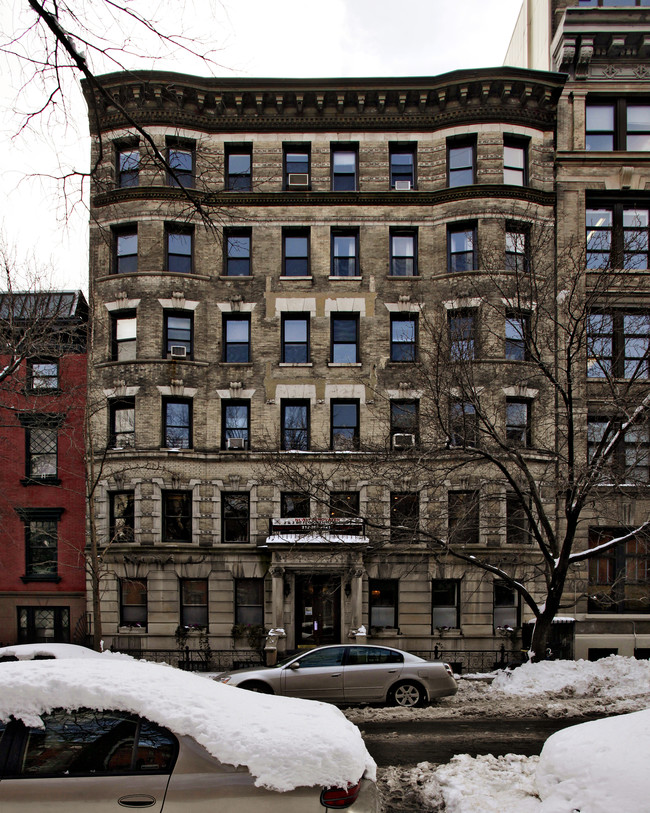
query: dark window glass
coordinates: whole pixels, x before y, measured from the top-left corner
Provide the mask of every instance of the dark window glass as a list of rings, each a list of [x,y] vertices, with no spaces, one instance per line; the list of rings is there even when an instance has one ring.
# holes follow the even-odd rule
[[[226,147],[226,188],[231,191],[252,191],[252,152],[250,147],[237,148],[235,147]]]
[[[505,628],[515,629],[520,626],[519,611],[519,604],[518,595],[513,587],[502,581],[495,580],[493,584],[493,599],[494,629]]]
[[[433,579],[432,584],[432,633],[449,628],[454,629],[460,628],[460,581],[452,579]]]
[[[588,612],[593,613],[650,613],[648,598],[650,583],[650,541],[646,535],[639,533],[633,537],[605,551],[589,560],[589,589]],[[591,528],[589,532],[589,548],[596,547],[628,532],[627,528]]]
[[[310,149],[298,146],[284,146],[284,158],[285,176],[284,178],[285,188],[296,189],[310,189]]]
[[[283,400],[281,406],[281,449],[286,450],[294,450],[305,451],[309,449],[309,401],[297,401]]]
[[[400,315],[391,315],[391,330],[390,357],[391,361],[400,362],[412,362],[416,361],[417,355],[417,316],[413,314]]]
[[[479,495],[477,491],[448,491],[448,526],[449,540],[451,544],[479,544]]]
[[[331,318],[331,359],[332,363],[337,363],[350,364],[359,362],[359,320],[358,315],[333,315]]]
[[[181,600],[180,615],[181,626],[188,628],[207,628],[208,622],[208,579],[180,579],[180,596]]]
[[[361,275],[358,265],[358,232],[352,232],[342,233],[336,232],[332,232],[332,262],[331,275],[337,277],[353,277]]]
[[[179,449],[187,449],[191,447],[192,443],[192,402],[185,400],[164,400],[163,405],[163,444],[166,448]]]
[[[250,448],[250,401],[224,401],[222,404],[222,448],[227,449],[246,449]]]
[[[116,542],[134,542],[134,536],[135,500],[133,491],[125,491],[121,492],[114,492],[109,495],[110,511],[109,543]]]
[[[640,151],[650,151],[650,105],[647,101],[622,98],[614,100],[592,101],[586,104],[585,144],[586,150],[607,151],[617,150]],[[631,1],[625,5],[634,5]]]
[[[412,542],[417,541],[419,513],[419,495],[414,492],[391,492],[390,499],[390,537],[392,542]]]
[[[528,271],[528,234],[526,230],[508,227],[505,236],[505,264],[506,270],[518,273],[524,273]]]
[[[338,148],[332,150],[331,155],[332,177],[332,191],[355,191],[357,188],[357,158],[358,154],[356,150]]]
[[[505,358],[514,361],[523,361],[527,359],[528,340],[529,332],[529,318],[527,314],[515,313],[507,313],[505,323]]]
[[[120,626],[141,627],[147,628],[147,582],[146,578],[122,578],[120,581]]]
[[[338,451],[359,449],[359,401],[350,401],[332,400],[331,405],[331,449]]]
[[[114,235],[115,255],[114,268],[116,273],[135,273],[138,269],[138,236],[136,227],[132,227],[124,230],[116,231]]]
[[[402,653],[397,651],[373,646],[353,646],[348,649],[346,664],[348,666],[372,664],[370,665],[389,664],[401,664],[405,661]]]
[[[529,523],[527,513],[520,497],[515,492],[506,492],[506,542],[509,544],[525,544],[530,541]]]
[[[399,581],[395,579],[385,580],[369,579],[368,585],[369,593],[369,620],[371,631],[389,628],[394,629],[398,627],[398,609]]]
[[[299,492],[281,492],[281,518],[306,518],[310,516],[310,500],[309,496]]]
[[[56,578],[58,570],[58,522],[56,518],[33,518],[26,522],[25,527],[26,555],[26,576],[40,578]]]
[[[263,625],[264,621],[264,578],[241,578],[235,580],[235,623],[253,626]]]
[[[109,445],[113,448],[132,448],[135,444],[135,401],[132,397],[115,401],[110,404],[110,415],[111,421]]]
[[[309,251],[309,232],[290,231],[286,230],[283,234],[283,276],[296,277],[310,276]]]
[[[50,607],[26,606],[17,606],[18,622],[18,643],[40,643],[47,642],[70,643],[70,612],[68,606]]]
[[[223,361],[229,363],[250,363],[250,321],[248,316],[235,316],[229,315],[224,317],[223,324],[224,343],[223,341]]]
[[[390,272],[391,276],[417,276],[418,272],[417,265],[417,236],[415,232],[393,231],[390,236]]]
[[[400,189],[415,188],[415,146],[404,146],[394,145],[390,147],[390,185],[392,189]]]
[[[283,363],[309,363],[309,315],[293,315],[285,314],[282,318],[282,336],[281,359]]]
[[[182,358],[192,358],[193,354],[193,316],[191,312],[183,311],[185,312],[165,312],[164,318],[165,332],[164,342],[165,346],[165,357]]]
[[[597,312],[589,314],[587,325],[587,373],[589,378],[600,378],[613,377],[632,379],[646,379],[650,376],[649,363],[650,341],[650,315],[642,312],[633,312],[613,311],[609,313]]]
[[[464,185],[469,185],[475,183],[476,147],[476,138],[471,139],[455,140],[448,141],[447,151],[448,159],[448,186],[453,187]]]
[[[139,182],[140,154],[138,146],[126,146],[118,149],[117,154],[117,172],[118,186],[124,188],[138,186]]]
[[[390,400],[390,430],[393,448],[407,449],[413,446],[417,443],[419,431],[418,406],[418,402],[414,400]]]
[[[136,359],[137,341],[137,318],[135,312],[128,312],[114,316],[112,323],[113,332],[112,349],[112,359],[118,361],[130,361]]]
[[[470,311],[448,312],[448,320],[450,355],[450,360],[460,362],[470,361],[476,358],[476,323],[475,314]]]
[[[345,647],[330,647],[322,649],[318,649],[305,655],[300,658],[300,669],[322,667],[341,666],[346,652]]]
[[[462,272],[476,269],[476,226],[448,226],[448,270],[451,272]]]
[[[475,407],[471,403],[459,400],[455,400],[450,403],[449,418],[449,423],[450,445],[453,447],[476,447],[478,443],[478,425]]]
[[[28,388],[33,392],[47,392],[56,391],[59,386],[59,365],[57,360],[41,360],[33,359],[28,361],[27,370],[27,380]]]
[[[177,273],[193,273],[192,249],[193,235],[191,231],[174,229],[168,228],[166,233],[167,245],[167,271]]]
[[[249,231],[234,231],[225,233],[225,276],[251,276],[251,235]]]
[[[527,146],[524,142],[514,139],[504,139],[504,183],[519,186],[524,186],[527,182]]]
[[[339,491],[330,493],[329,514],[333,518],[359,517],[360,505],[359,492],[355,491]]]
[[[531,446],[530,404],[527,400],[508,398],[506,400],[506,442],[511,446],[523,448]]]
[[[28,426],[26,430],[27,439],[26,477],[39,480],[56,479],[58,472],[57,465],[58,457],[57,453],[58,435],[58,428],[51,426]]]
[[[163,491],[162,496],[163,523],[162,532],[162,538],[164,542],[192,542],[192,493],[188,491]]]
[[[169,166],[174,174],[168,173],[168,181],[169,185],[190,188],[194,187],[194,149],[188,145],[186,146],[178,146],[170,145],[168,148],[168,160]]]
[[[223,492],[222,497],[222,541],[226,543],[247,543],[249,539],[249,494],[245,492]]]

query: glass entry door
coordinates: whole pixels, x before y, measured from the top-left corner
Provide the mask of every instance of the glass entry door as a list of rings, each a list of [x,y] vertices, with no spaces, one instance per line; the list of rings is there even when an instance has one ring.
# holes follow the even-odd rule
[[[340,642],[341,582],[341,576],[309,576],[296,576],[296,645],[301,646],[331,644]]]

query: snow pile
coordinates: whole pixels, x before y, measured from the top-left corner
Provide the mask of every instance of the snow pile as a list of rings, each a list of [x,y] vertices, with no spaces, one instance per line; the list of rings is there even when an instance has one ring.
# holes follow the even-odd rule
[[[0,664],[0,720],[6,720],[12,715],[30,725],[40,725],[40,715],[58,707],[69,709],[85,707],[107,710],[116,709],[137,714],[168,728],[178,735],[190,735],[222,763],[247,766],[259,785],[283,792],[301,786],[342,786],[357,782],[363,774],[375,778],[375,764],[366,749],[358,729],[332,705],[310,701],[251,693],[164,665],[101,655],[77,659],[13,661]]]

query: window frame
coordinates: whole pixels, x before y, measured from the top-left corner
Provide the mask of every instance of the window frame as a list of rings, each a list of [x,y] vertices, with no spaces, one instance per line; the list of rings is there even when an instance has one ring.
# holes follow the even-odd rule
[[[242,491],[221,491],[221,540],[222,544],[250,544],[251,523],[250,510],[250,493]],[[231,538],[231,533],[230,528],[236,525],[241,525],[245,530],[245,538]],[[233,500],[240,500],[243,506],[245,503],[246,511],[235,512]]]
[[[330,270],[330,278],[357,279],[361,277],[359,243],[359,228],[341,228],[337,227],[331,229],[330,238],[331,245],[330,254],[331,259]],[[337,242],[338,238],[354,238],[354,254],[337,254]],[[338,260],[353,260],[353,266],[354,274],[346,273],[339,273],[339,269],[344,267],[344,264]]]
[[[514,223],[506,223],[505,238],[505,270],[517,274],[527,274],[530,270],[530,253],[529,249],[530,241],[530,229],[525,225]],[[508,239],[514,234],[514,240]]]
[[[196,142],[192,140],[172,138],[166,138],[166,154],[168,166],[172,168],[178,178],[174,178],[167,169],[167,185],[173,187],[180,187],[190,189],[195,188],[196,170]],[[174,165],[174,155],[188,155],[190,166],[189,170],[180,166]]]
[[[454,544],[460,544],[476,546],[480,544],[480,493],[478,489],[449,489],[447,496],[447,519],[448,539]],[[462,508],[464,504],[468,508],[460,515],[457,509]]]
[[[641,533],[588,560],[589,566],[588,576],[589,594],[587,608],[587,614],[644,614],[650,612],[650,606],[642,600],[647,596],[650,583],[650,539]],[[589,530],[589,548],[594,547],[618,536],[622,536],[631,529],[624,527],[591,526]],[[637,578],[628,580],[627,573],[629,564]],[[640,597],[635,596],[634,585],[640,585]],[[639,555],[639,543],[647,550]],[[633,588],[630,596],[627,592],[629,587]],[[641,569],[641,578],[637,577]]]
[[[431,579],[431,625],[432,635],[438,634],[441,630],[461,628],[461,579],[440,578],[442,579]],[[440,594],[444,591],[452,591],[452,603],[443,604],[441,603],[436,603],[436,593]],[[453,624],[437,624],[436,621],[451,620],[452,613],[455,616]],[[441,611],[441,617],[436,619],[436,608]],[[443,611],[447,612],[442,616]]]
[[[111,270],[114,275],[122,274],[137,273],[139,264],[138,249],[138,225],[137,224],[126,224],[112,228],[113,254]],[[134,249],[120,254],[120,241],[133,239],[134,237],[135,241]],[[134,267],[122,267],[131,265]]]
[[[390,541],[397,544],[414,543],[418,542],[420,519],[420,507],[419,492],[401,491],[390,491]]]
[[[59,476],[58,453],[58,440],[60,421],[54,416],[45,415],[41,416],[33,415],[29,423],[25,425],[25,480],[31,483],[56,484],[60,483]],[[39,432],[47,432],[50,436],[48,444],[54,447],[47,451],[37,452],[34,448],[37,442],[35,434]],[[39,474],[35,473],[39,466],[34,464],[45,458],[54,458],[53,471],[47,474]]]
[[[248,626],[264,626],[264,578],[259,577],[257,578],[235,578],[233,586],[234,592],[234,623]],[[255,588],[247,598],[253,597],[258,601],[245,603],[241,601],[239,588],[245,587]],[[242,615],[240,611],[245,608],[253,611],[249,616],[248,612]],[[257,592],[257,597],[252,594]]]
[[[475,185],[477,176],[477,134],[458,136],[448,138],[446,143],[447,177],[447,187],[452,188],[463,186]],[[470,149],[471,163],[456,167],[452,167],[452,161],[455,157],[453,152]],[[461,181],[461,173],[467,173],[471,171],[471,180],[468,182],[464,174]]]
[[[251,192],[253,188],[253,144],[249,142],[240,144],[232,143],[224,144],[224,185],[225,191],[232,192]],[[237,156],[247,156],[249,160],[248,172],[231,172],[230,167],[230,160]]]
[[[360,446],[360,404],[359,399],[331,399],[330,404],[330,448],[334,451],[358,451]],[[334,413],[336,407],[344,407],[351,406],[355,408],[356,415],[356,419],[354,424],[343,423],[339,424],[334,424]],[[336,429],[352,429],[351,443],[345,443],[336,441]],[[349,437],[347,432],[344,437]]]
[[[209,610],[209,580],[205,578],[179,578],[179,616],[180,626],[186,629],[199,629],[208,632]],[[193,584],[194,594],[206,600],[203,602],[190,601],[192,589]],[[187,608],[202,608],[199,610],[192,610]],[[199,585],[201,590],[196,590]]]
[[[463,308],[447,311],[447,329],[449,345],[449,358],[451,363],[470,363],[479,358],[478,347],[478,313],[476,308]]]
[[[529,140],[525,138],[509,135],[504,135],[503,145],[504,151],[503,162],[504,184],[522,187],[528,186],[529,182],[528,172],[529,168],[528,154],[529,150]],[[522,165],[521,167],[507,163],[507,150],[513,150],[520,151],[522,156]],[[507,180],[509,173],[520,173],[521,177],[521,181]]]
[[[244,447],[243,451],[250,450],[251,446],[251,403],[249,399],[223,399],[221,402],[221,450],[228,450],[227,442],[230,437],[242,437],[244,440]],[[246,426],[227,426],[227,416],[228,410],[233,407],[245,407]],[[229,434],[229,432],[241,432],[244,434]]]
[[[330,151],[331,192],[352,192],[359,191],[359,147],[358,143],[343,143],[341,144],[330,144]],[[354,168],[353,172],[336,172],[336,165],[335,154],[354,153]],[[348,188],[349,184],[344,180],[352,176],[352,188]]]
[[[360,363],[360,314],[335,311],[331,313],[330,320],[330,364],[353,364],[355,365]],[[336,340],[336,331],[335,323],[342,325],[345,324],[354,325],[354,341],[346,341]],[[350,360],[347,349],[345,351],[345,359],[337,358],[338,351],[344,352],[342,348],[354,348],[354,359]]]
[[[193,494],[191,490],[179,488],[177,489],[162,489],[161,494],[161,542],[167,544],[191,544],[193,540]],[[178,534],[170,533],[171,521],[178,522],[179,530]],[[178,501],[180,511],[172,510],[174,501]]]
[[[109,403],[109,449],[130,449],[135,448],[135,397],[124,397],[120,398],[111,399]],[[122,411],[128,411],[132,412],[132,419],[133,429],[128,431],[117,432],[116,427],[116,420],[117,414]],[[130,437],[132,442],[126,445],[117,445],[117,434]]]
[[[115,172],[116,186],[121,189],[139,187],[139,175],[141,163],[141,158],[139,146],[139,141],[122,141],[114,143],[115,151]],[[137,160],[129,166],[126,160],[123,164],[122,157],[128,155],[137,155]],[[123,168],[128,165],[130,168]]]
[[[613,269],[626,270],[632,272],[639,270],[643,271],[650,268],[650,198],[627,199],[602,197],[595,197],[586,199],[585,216],[586,272]],[[590,213],[606,212],[611,215],[611,225],[589,224]],[[625,222],[626,213],[639,212],[645,215],[646,225],[641,222],[629,224]],[[645,265],[638,265],[636,258],[645,256]],[[632,235],[633,242],[630,250],[625,250],[630,247],[627,243],[628,235]]]
[[[252,276],[252,229],[248,228],[226,228],[223,233],[223,272],[222,276],[230,278],[237,277],[248,277]],[[240,240],[247,240],[247,256],[231,255],[230,251],[231,245],[231,241],[237,241]],[[236,272],[237,263],[241,264],[241,268],[246,268],[247,273],[242,273]]]
[[[251,317],[249,313],[231,312],[223,313],[222,322],[222,363],[229,364],[247,364],[251,363]],[[228,341],[228,335],[229,325],[237,323],[247,324],[247,337],[246,341]],[[232,352],[242,348],[246,348],[246,359],[232,358]]]
[[[283,492],[280,493],[280,518],[298,518],[302,519],[311,517],[311,502],[309,494],[298,492]],[[290,508],[289,501],[293,502],[294,506]]]
[[[27,368],[26,389],[31,394],[55,394],[60,392],[60,359],[51,357],[39,357],[29,358],[26,363]],[[47,374],[42,372],[35,375],[34,368],[37,365],[51,367],[55,367],[55,375]],[[34,385],[39,380],[47,382],[46,385]],[[51,380],[54,384],[50,385]]]
[[[511,397],[506,397],[505,412],[505,440],[507,445],[514,448],[525,449],[531,448],[532,444],[532,404],[530,399]],[[525,410],[525,419],[524,423],[517,423],[512,420],[515,416],[512,414],[515,407],[523,407]],[[515,432],[519,434],[517,438],[513,436]],[[509,407],[513,408],[509,411]]]
[[[411,187],[411,191],[417,189],[417,143],[401,142],[393,142],[389,144],[389,175],[390,189],[394,190],[396,181],[402,181],[406,180],[410,181]],[[393,158],[399,155],[411,155],[411,171],[400,171],[393,161]]]
[[[137,312],[134,308],[133,310],[112,312],[111,317],[111,361],[130,362],[137,358]],[[134,335],[130,335],[125,338],[120,338],[120,322],[126,327],[128,322],[132,322],[134,326]],[[132,355],[127,349],[121,357],[122,349],[132,347],[133,347]]]
[[[281,438],[280,448],[284,451],[308,451],[310,448],[310,401],[307,399],[281,399],[281,419],[280,423],[281,433]],[[287,418],[286,411],[290,409],[299,409],[304,410],[304,426],[296,428],[288,427],[286,423]],[[288,432],[292,435],[297,432],[305,435],[300,443],[291,442]]]
[[[504,337],[504,358],[510,361],[523,362],[529,360],[530,340],[530,313],[519,311],[506,311]],[[514,325],[515,319],[521,323],[521,329],[516,331],[516,336],[509,335],[509,324]]]
[[[639,107],[650,108],[650,101],[647,96],[635,96],[631,95],[616,97],[604,95],[604,96],[590,94],[585,103],[585,151],[594,151],[611,152],[615,151],[636,152],[646,152],[650,150],[650,120],[646,128],[630,129],[628,113],[630,108]],[[611,109],[612,113],[612,128],[589,128],[589,111],[596,108]],[[649,146],[645,149],[628,148],[628,140],[637,136],[645,137]],[[589,147],[590,134],[594,139],[611,137],[611,147]]]
[[[419,276],[418,259],[418,228],[409,228],[391,227],[389,231],[389,252],[390,256],[389,277],[410,278]],[[397,254],[395,248],[395,240],[401,238],[410,238],[412,242],[412,249],[411,254]],[[399,272],[399,268],[400,262],[404,263],[404,273]],[[411,264],[410,274],[408,271],[408,262],[410,258]]]
[[[135,541],[135,492],[132,490],[119,490],[117,491],[110,491],[108,495],[109,507],[109,535],[108,544],[119,543],[131,543]],[[118,514],[116,508],[116,499],[122,497],[128,497],[128,501],[127,510]],[[123,529],[119,529],[117,520],[121,521],[126,520]]]
[[[283,312],[281,316],[281,363],[286,364],[310,364],[310,327],[311,317],[309,313],[303,312]],[[303,321],[305,325],[306,338],[304,342],[287,342],[286,327],[286,322],[298,322]],[[301,348],[304,350],[304,358],[300,361],[295,361],[289,358],[290,354],[286,351]]]
[[[399,630],[399,579],[368,579],[368,624],[370,632],[391,629]],[[388,608],[388,612],[381,620],[389,621],[392,613],[392,623],[373,623],[378,620],[374,617],[378,611]],[[383,590],[387,593],[385,601],[381,602]]]
[[[493,579],[493,627],[495,630],[509,627],[513,629],[519,629],[521,626],[521,597],[516,589],[508,585],[505,581],[498,579]],[[502,615],[505,622],[506,608],[509,610],[510,614],[514,613],[514,624],[505,623],[497,624],[497,616]],[[498,602],[498,593],[501,592],[504,596],[506,592],[512,595],[513,599],[512,603]],[[499,610],[503,611],[500,613],[496,612]]]
[[[119,627],[141,628],[146,630],[148,626],[148,587],[147,578],[131,578],[123,577],[119,579]],[[135,597],[136,593],[142,595],[145,600],[138,602],[131,601],[127,603],[126,598]],[[133,596],[126,594],[131,591],[124,590],[130,585],[134,587],[138,584],[138,589],[133,590]],[[127,613],[127,608],[143,608],[138,611],[129,609]]]
[[[407,312],[398,312],[390,315],[390,361],[393,363],[414,363],[418,361],[418,332],[419,322],[417,313]],[[395,328],[398,323],[407,323],[413,325],[413,339],[410,338],[410,330],[408,340],[401,340],[395,334]],[[409,348],[410,352],[403,353],[405,348]]]
[[[475,449],[479,444],[478,419],[475,406],[471,402],[458,398],[451,398],[449,404],[449,447],[455,449]]]
[[[311,252],[310,227],[283,227],[282,232],[282,272],[281,276],[284,278],[306,278],[311,277]],[[306,243],[306,250],[304,255],[288,255],[287,246],[288,241],[297,238],[304,239]],[[304,273],[288,273],[288,263],[292,260],[300,260],[304,265]]]
[[[186,353],[185,358],[190,360],[194,359],[194,312],[190,310],[166,310],[163,311],[163,358],[179,360],[179,358],[171,356],[171,347],[178,346],[185,347]],[[169,319],[183,319],[189,321],[189,338],[182,338],[181,336],[170,338],[170,333],[177,331],[187,332],[187,328],[183,327],[170,326]]]
[[[182,274],[194,274],[194,226],[182,226],[171,224],[165,224],[165,270],[167,273]],[[181,237],[189,237],[189,253],[185,251],[170,251],[170,240]]]
[[[619,308],[592,310],[587,316],[587,379],[591,381],[604,380],[610,376],[616,379],[646,381],[650,378],[650,311]],[[626,319],[647,320],[647,332],[626,332]],[[646,341],[646,350],[642,356],[626,355],[629,339],[633,348]],[[599,345],[602,350],[609,346],[609,356],[594,349]],[[628,364],[637,363],[632,375],[628,375]],[[600,330],[595,330],[592,326],[597,326],[596,320],[600,320]],[[607,320],[610,320],[611,327],[607,328]]]
[[[311,189],[311,143],[307,142],[300,142],[296,143],[283,143],[283,190],[294,190],[297,188],[289,184],[289,176],[295,174],[306,174],[308,181],[307,185],[299,188],[309,192]],[[301,163],[306,163],[307,168],[303,171],[290,171],[289,164],[295,162],[289,162],[288,157],[293,154],[304,154],[307,160]]]
[[[360,516],[360,491],[342,491],[334,490],[329,492],[328,509],[328,513],[331,518],[355,518]]]
[[[178,450],[187,450],[193,448],[193,398],[166,396],[162,398],[162,414],[161,418],[162,430],[162,435],[161,442],[162,448]],[[170,408],[175,406],[182,406],[187,408],[187,423],[170,423]],[[170,441],[174,439],[174,430],[179,432],[180,443],[171,443]]]
[[[415,447],[419,444],[419,399],[390,399],[389,403],[390,415],[390,427],[391,447],[394,448],[394,439],[395,435],[409,434],[413,435]],[[404,412],[404,407],[413,407],[413,416],[411,421],[404,420],[400,426],[399,411]]]
[[[54,637],[45,639],[48,642],[54,642],[69,643],[71,638],[70,619],[70,607],[66,605],[51,606],[29,605],[18,605],[16,609],[17,613],[17,644],[32,643],[42,643],[44,638],[36,632],[42,628],[37,625],[36,616],[40,613],[52,613],[52,627],[54,631]],[[23,614],[26,620],[24,626],[22,620]]]
[[[61,581],[59,573],[59,524],[64,508],[14,508],[23,524],[24,534],[25,573],[20,580],[24,583],[36,581],[57,583]],[[51,558],[44,560],[40,552],[49,550]],[[49,540],[50,544],[46,541],[41,544],[40,539],[40,533]],[[36,525],[49,525],[49,528],[37,528]]]
[[[507,545],[522,545],[529,544],[531,540],[531,531],[529,519],[521,499],[517,493],[513,491],[506,491],[505,498],[506,520],[505,525]]]
[[[465,273],[478,270],[478,229],[476,221],[468,221],[464,222],[447,223],[447,269],[448,273],[455,274]],[[462,250],[455,250],[453,245],[454,241],[454,237],[461,234],[469,236],[466,245],[471,246]],[[461,262],[457,259],[461,257],[466,258]]]

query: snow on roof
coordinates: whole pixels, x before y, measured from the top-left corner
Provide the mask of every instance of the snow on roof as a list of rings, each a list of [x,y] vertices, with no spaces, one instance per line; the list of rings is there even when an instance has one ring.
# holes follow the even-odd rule
[[[283,792],[301,786],[342,786],[357,782],[362,775],[375,776],[375,764],[366,749],[358,729],[334,705],[254,693],[226,685],[164,665],[121,658],[107,654],[99,657],[53,660],[12,661],[0,664],[0,720],[6,720],[12,715],[30,725],[40,725],[40,716],[58,707],[69,709],[85,707],[103,710],[117,709],[140,715],[180,735],[189,735],[223,763],[247,766],[259,785]]]

